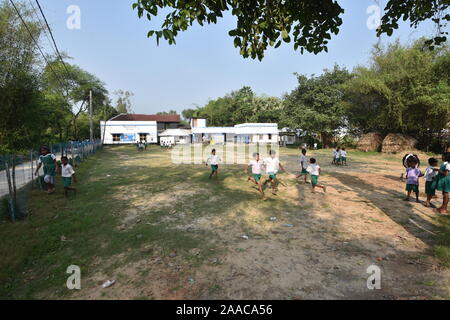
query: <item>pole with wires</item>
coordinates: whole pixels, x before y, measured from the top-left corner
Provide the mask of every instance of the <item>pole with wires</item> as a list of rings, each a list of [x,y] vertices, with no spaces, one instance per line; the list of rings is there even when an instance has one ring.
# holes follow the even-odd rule
[[[92,110],[92,89],[91,89],[89,94],[90,100],[89,111],[90,127],[90,141],[93,142],[93,127]]]

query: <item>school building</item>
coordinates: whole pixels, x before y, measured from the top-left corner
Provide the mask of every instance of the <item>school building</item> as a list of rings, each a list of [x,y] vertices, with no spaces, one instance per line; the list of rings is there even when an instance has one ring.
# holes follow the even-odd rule
[[[140,141],[144,141],[150,144],[157,144],[159,141],[159,134],[169,129],[175,129],[179,127],[181,119],[179,115],[155,115],[133,114],[121,114],[107,121],[101,121],[100,123],[101,137],[105,144],[132,144]]]
[[[278,124],[274,123],[247,123],[235,125],[234,127],[206,127],[206,119],[193,118],[191,121],[192,143],[227,144],[225,143],[261,144],[277,144],[279,132],[278,129]]]

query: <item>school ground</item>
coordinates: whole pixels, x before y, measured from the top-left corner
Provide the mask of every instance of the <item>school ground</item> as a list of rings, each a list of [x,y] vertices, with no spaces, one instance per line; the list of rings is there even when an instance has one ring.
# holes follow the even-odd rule
[[[402,172],[401,155],[349,152],[349,166],[336,168],[330,164],[331,150],[312,151],[324,171],[320,181],[329,187],[326,193],[311,194],[310,184],[296,183],[292,174],[279,174],[283,183],[277,196],[268,193],[268,201],[261,201],[257,191],[246,179],[242,166],[233,165],[221,166],[219,181],[208,181],[209,170],[203,165],[172,165],[170,153],[154,146],[140,154],[131,146],[108,147],[85,161],[77,171],[79,182],[78,195],[64,200],[59,180],[57,193],[51,196],[34,189],[29,196],[29,218],[16,223],[0,222],[0,298],[81,299],[450,299],[450,222],[448,217],[440,217],[421,204],[403,201],[405,184],[398,179]],[[66,268],[75,264],[81,268],[81,290],[69,291],[66,286]],[[280,149],[282,162],[290,173],[298,170],[298,149]],[[367,289],[367,267],[377,265],[381,271],[381,290]],[[105,280],[116,280],[110,288],[101,288]],[[433,202],[440,204],[441,196]]]

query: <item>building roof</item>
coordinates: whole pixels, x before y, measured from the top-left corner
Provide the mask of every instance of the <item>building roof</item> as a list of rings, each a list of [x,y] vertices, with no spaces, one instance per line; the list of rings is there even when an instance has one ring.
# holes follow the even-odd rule
[[[177,123],[181,121],[180,115],[175,114],[165,115],[155,115],[135,114],[121,114],[109,120],[112,121],[147,121],[166,122]]]

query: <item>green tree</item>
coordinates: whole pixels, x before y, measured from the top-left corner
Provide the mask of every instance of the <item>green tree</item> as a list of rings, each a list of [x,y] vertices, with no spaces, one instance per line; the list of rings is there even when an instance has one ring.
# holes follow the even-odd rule
[[[399,42],[392,44],[385,48],[379,48],[375,49],[372,56],[371,63],[368,67],[359,67],[354,70],[354,78],[344,86],[345,100],[350,127],[362,133],[372,131],[379,131],[383,133],[395,132],[407,134],[419,139],[422,146],[429,145],[433,142],[433,137],[440,136],[450,120],[450,79],[449,75],[450,57],[450,52],[446,46],[436,50],[431,50],[424,44],[425,40],[421,39],[409,46],[401,46]]]
[[[159,30],[152,30],[148,32],[148,37],[155,36],[158,44],[162,37],[170,44],[175,44],[178,33],[185,31],[195,23],[202,25],[215,23],[228,11],[237,19],[236,27],[229,31],[229,35],[234,38],[234,46],[240,49],[240,54],[244,57],[263,59],[265,52],[269,46],[277,48],[284,42],[293,42],[294,50],[300,49],[302,54],[304,50],[316,54],[323,51],[328,51],[328,43],[332,36],[339,33],[339,29],[343,22],[341,17],[344,13],[343,8],[335,0],[194,0],[184,1],[162,0],[135,0],[133,7],[141,18],[145,15],[148,21],[165,13],[165,17]],[[416,26],[423,21],[430,20],[434,21],[438,27],[438,32],[433,42],[437,44],[444,42],[446,38],[445,23],[450,21],[450,15],[446,13],[450,4],[448,0],[408,0],[404,1],[390,0],[386,7],[386,12],[382,20],[383,24],[379,29],[380,33],[392,34],[394,29],[398,28],[398,23],[400,19],[409,21],[412,26]]]
[[[324,70],[323,74],[319,76],[313,76],[309,78],[307,76],[296,74],[299,83],[298,87],[289,94],[284,97],[284,110],[282,124],[292,129],[301,129],[308,135],[312,136],[317,135],[321,138],[323,144],[327,145],[331,143],[332,139],[336,134],[338,130],[345,126],[345,109],[342,100],[343,95],[342,90],[342,85],[350,79],[351,75],[346,69],[336,66],[331,70]]]

